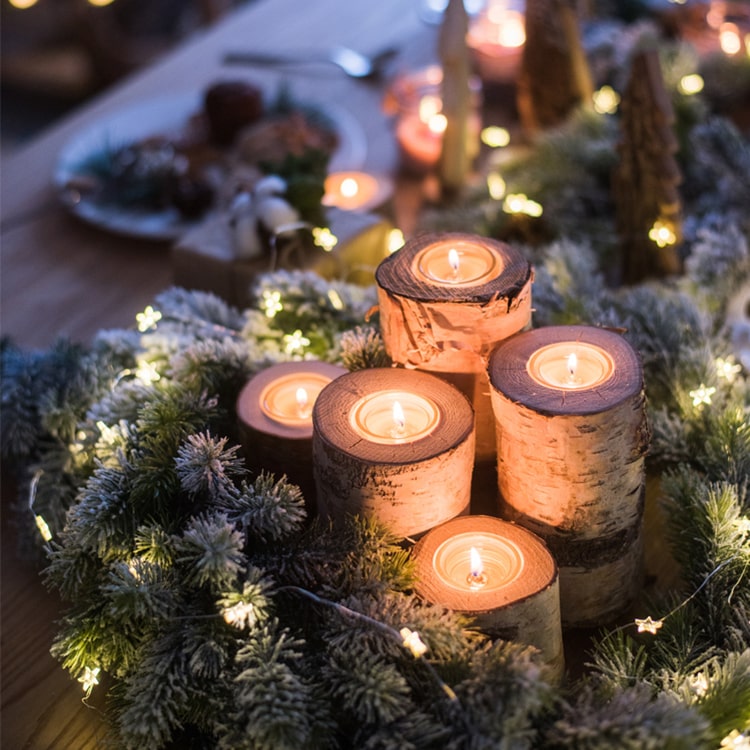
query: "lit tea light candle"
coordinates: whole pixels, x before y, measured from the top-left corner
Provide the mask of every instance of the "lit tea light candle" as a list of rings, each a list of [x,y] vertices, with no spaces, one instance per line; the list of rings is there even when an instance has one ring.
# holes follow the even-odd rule
[[[370,441],[383,444],[398,444],[419,439],[430,434],[439,423],[440,414],[434,402],[417,394],[403,391],[384,391],[365,396],[352,407],[350,414],[352,428],[362,437]]]
[[[524,332],[499,343],[489,358],[488,368],[497,440],[498,478],[502,515],[541,535],[552,551],[560,567],[562,623],[576,627],[604,623],[629,606],[640,587],[644,474],[644,459],[650,438],[645,415],[642,368],[637,354],[622,336],[611,331],[587,326],[555,326]]]
[[[355,513],[375,517],[399,535],[408,536],[421,533],[448,519],[469,511],[474,453],[474,419],[471,406],[454,387],[438,378],[417,371],[389,368],[375,368],[352,372],[330,383],[320,394],[313,409],[313,460],[318,502],[321,514],[335,520]],[[440,486],[444,494],[443,500],[435,498],[434,486]]]
[[[496,0],[489,3],[485,9],[477,15],[471,24],[467,38],[467,43],[472,53],[480,77],[484,83],[510,83],[516,80],[519,71],[522,53],[526,38],[524,13],[508,7],[506,2]]]
[[[314,492],[311,457],[312,447],[312,409],[320,391],[334,379],[347,372],[343,367],[324,362],[307,361],[283,363],[271,366],[261,371],[248,381],[239,394],[236,408],[242,441],[249,466],[257,470],[272,466],[302,488],[309,509],[313,508]]]
[[[477,433],[477,460],[495,463],[495,431],[490,402],[485,361],[496,344],[527,326],[531,316],[531,267],[522,253],[501,242],[466,233],[422,234],[407,242],[402,249],[382,262],[376,272],[381,330],[386,349],[393,361],[408,367],[434,372],[460,388],[475,408]]]
[[[460,237],[455,240],[438,241],[430,244],[415,256],[413,262],[413,271],[415,276],[439,285],[462,286],[476,286],[493,281],[500,275],[503,269],[503,257],[495,246]]]
[[[364,212],[374,210],[380,207],[389,200],[393,189],[392,181],[384,177],[356,171],[333,172],[327,176],[324,185],[324,195],[321,203],[326,206],[333,206],[346,211],[360,211]]]
[[[461,516],[430,530],[413,548],[417,594],[426,600],[453,610],[471,615],[480,629],[489,635],[537,646],[557,679],[562,675],[563,659],[558,571],[553,557],[539,537],[518,525],[490,516]]]
[[[395,135],[401,156],[401,163],[405,170],[422,174],[435,168],[440,161],[444,136],[448,123],[444,113],[442,96],[443,70],[438,64],[399,76],[386,94],[384,108],[397,117]],[[481,82],[473,77],[470,83],[472,97],[472,111],[469,118],[467,147],[469,157],[473,159],[478,153],[481,118],[479,107],[481,99]]]
[[[561,390],[569,390],[593,388],[607,381],[614,373],[615,366],[612,357],[604,349],[581,342],[550,344],[534,352],[527,362],[527,370],[532,379],[540,385]]]

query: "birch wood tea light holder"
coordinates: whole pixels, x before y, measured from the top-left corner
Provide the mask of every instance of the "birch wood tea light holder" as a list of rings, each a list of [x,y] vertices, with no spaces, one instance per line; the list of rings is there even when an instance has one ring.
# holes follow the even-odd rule
[[[386,350],[393,361],[409,368],[417,368],[438,374],[459,388],[473,404],[476,421],[476,460],[494,463],[495,459],[495,431],[490,400],[486,361],[496,344],[526,327],[530,323],[532,273],[531,266],[519,251],[501,242],[466,233],[444,233],[419,235],[381,263],[376,272],[381,330]]]
[[[446,520],[469,511],[474,451],[474,423],[471,405],[453,386],[429,374],[393,368],[372,368],[349,373],[332,382],[320,393],[313,410],[313,466],[320,514],[335,521],[358,514],[376,518],[399,536],[418,535]]]
[[[413,550],[417,594],[427,601],[472,616],[478,628],[488,635],[533,645],[540,650],[554,677],[558,679],[562,676],[564,662],[561,623],[558,568],[550,552],[540,538],[521,526],[490,516],[471,515],[453,519],[433,529],[418,541]]]
[[[309,514],[315,511],[312,462],[312,409],[318,395],[328,383],[347,372],[343,367],[320,361],[295,362],[273,365],[261,371],[248,381],[239,394],[236,408],[242,442],[248,465],[258,471],[268,466],[274,466],[279,476],[286,474],[289,481],[301,487]]]
[[[607,330],[586,326],[555,326],[527,331],[498,344],[488,364],[497,433],[498,483],[501,499],[501,514],[543,537],[559,565],[562,620],[565,626],[591,626],[608,622],[632,603],[641,584],[644,487],[644,462],[649,440],[641,364],[637,354],[622,336]]]

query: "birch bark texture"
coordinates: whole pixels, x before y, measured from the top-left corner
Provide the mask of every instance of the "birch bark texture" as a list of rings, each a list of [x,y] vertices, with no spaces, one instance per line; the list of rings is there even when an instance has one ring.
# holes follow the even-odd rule
[[[434,373],[454,385],[468,398],[475,412],[476,428],[476,461],[495,462],[495,432],[486,362],[496,344],[528,326],[531,319],[531,288],[533,280],[532,268],[520,251],[504,243],[467,233],[427,233],[413,238],[401,249],[382,262],[376,271],[380,326],[386,351],[394,362],[404,366]],[[493,270],[475,284],[437,283],[420,271],[421,260],[435,245],[460,247],[464,245],[477,247],[493,259]]]
[[[642,370],[639,357],[623,337],[611,331],[587,326],[556,326],[525,332],[499,344],[492,354],[488,366],[496,425],[500,514],[538,534],[547,543],[559,566],[562,622],[564,626],[592,626],[611,621],[634,601],[642,581],[642,530],[645,478],[644,467],[650,436],[646,415]],[[564,390],[540,385],[531,375],[526,363],[539,348],[561,342],[582,342],[605,350],[615,363],[610,378],[590,388]]]
[[[240,392],[236,406],[239,434],[248,467],[258,473],[272,466],[279,477],[285,475],[290,482],[299,486],[302,492],[308,514],[313,516],[316,512],[315,491],[312,462],[312,438],[313,430],[311,418],[297,423],[290,423],[274,419],[264,407],[264,392],[279,378],[304,378],[306,374],[322,381],[330,381],[343,375],[348,371],[341,366],[318,361],[279,363],[263,370],[249,380]]]
[[[469,511],[475,440],[473,411],[467,399],[451,385],[430,374],[394,368],[373,368],[353,372],[336,379],[320,393],[313,410],[313,464],[318,507],[321,515],[336,522],[350,515],[362,515],[376,519],[400,536],[416,536],[449,519]],[[394,444],[383,444],[369,440],[357,430],[353,417],[357,405],[375,393],[414,393],[434,404],[437,415],[435,428],[423,437]]]

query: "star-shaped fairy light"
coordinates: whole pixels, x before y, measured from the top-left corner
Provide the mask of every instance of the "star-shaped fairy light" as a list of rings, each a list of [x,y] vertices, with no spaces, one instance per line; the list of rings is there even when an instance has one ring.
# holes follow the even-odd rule
[[[716,361],[716,365],[717,375],[731,383],[735,380],[736,376],[741,372],[742,366],[738,363],[736,363],[732,357],[726,359],[719,357]]]
[[[650,615],[643,619],[636,617],[635,622],[639,633],[649,633],[653,635],[657,634],[658,630],[663,626],[663,620],[653,620]]]
[[[317,227],[312,230],[312,233],[314,244],[320,247],[326,252],[331,252],[338,242],[338,238],[333,234],[329,228],[321,227]]]
[[[541,204],[528,198],[525,194],[520,193],[516,194],[508,194],[503,204],[503,210],[507,213],[515,214],[522,213],[534,217],[538,217],[542,215],[543,211]]]
[[[658,219],[654,223],[648,234],[649,237],[660,249],[676,243],[677,237],[671,222],[665,221]]]
[[[727,735],[721,740],[720,748],[725,748],[733,750],[750,750],[750,737],[744,733],[740,733],[736,728]]]
[[[620,96],[611,86],[605,85],[593,93],[593,102],[594,110],[600,114],[614,114],[617,110],[620,100]]]
[[[412,631],[408,627],[404,627],[399,630],[402,640],[403,646],[409,650],[416,659],[426,654],[427,647],[421,639],[418,632]]]
[[[301,330],[297,329],[291,334],[287,334],[283,336],[285,351],[288,354],[300,353],[305,347],[310,345],[310,340],[304,336]]]
[[[689,686],[692,693],[700,698],[704,697],[708,691],[709,684],[705,673],[699,672],[691,677],[689,680]]]
[[[494,200],[501,200],[505,197],[507,186],[505,181],[501,175],[497,172],[490,172],[487,176],[487,186],[490,197]]]
[[[682,77],[679,82],[678,87],[681,93],[685,95],[695,95],[704,89],[704,79],[699,74],[695,73],[693,74],[689,74]]]
[[[281,293],[276,290],[264,290],[262,294],[261,306],[267,318],[274,318],[277,313],[283,311],[283,305],[281,302]]]
[[[253,604],[246,602],[240,601],[232,606],[222,610],[222,615],[227,624],[239,629],[252,626],[257,621],[257,614]]]
[[[689,391],[689,395],[691,398],[694,407],[699,407],[703,405],[711,405],[711,398],[716,392],[716,387],[708,387],[702,383],[697,389]]]
[[[502,148],[509,145],[510,141],[510,134],[507,129],[499,126],[488,126],[481,131],[480,137],[482,142],[490,148]]]
[[[162,313],[150,305],[145,308],[144,311],[136,315],[136,319],[139,331],[143,333],[153,328],[155,328],[158,322],[162,317]]]
[[[99,679],[100,667],[96,667],[92,668],[87,666],[84,670],[83,674],[77,679],[82,685],[84,692],[87,698],[95,686],[99,684]]]
[[[145,360],[141,360],[137,362],[137,367],[135,371],[135,376],[144,383],[149,384],[158,381],[161,377],[155,366],[151,363]]]
[[[344,304],[342,299],[338,292],[334,289],[328,289],[327,296],[332,306],[335,310],[340,311],[344,309]]]
[[[402,248],[405,243],[405,239],[402,230],[395,228],[389,232],[388,239],[388,253],[392,254]]]

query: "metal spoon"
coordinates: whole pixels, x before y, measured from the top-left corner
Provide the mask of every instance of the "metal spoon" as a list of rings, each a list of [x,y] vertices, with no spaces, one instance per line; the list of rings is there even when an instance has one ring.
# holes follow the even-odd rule
[[[388,48],[370,57],[344,46],[335,46],[323,52],[313,52],[308,55],[301,54],[293,55],[278,55],[274,53],[256,52],[252,51],[244,52],[229,52],[224,55],[223,62],[227,64],[272,65],[304,65],[310,63],[329,63],[337,66],[349,76],[358,79],[375,79],[381,76],[389,60],[396,54],[397,50],[392,48]]]

